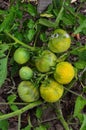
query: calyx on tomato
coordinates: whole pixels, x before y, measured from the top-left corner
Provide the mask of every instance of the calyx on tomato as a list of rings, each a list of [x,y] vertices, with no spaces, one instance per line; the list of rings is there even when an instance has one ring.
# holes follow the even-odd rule
[[[43,72],[47,72],[54,66],[55,66],[57,59],[57,58],[55,54],[48,50],[44,50],[36,59],[35,61],[36,69],[37,67],[38,71]]]

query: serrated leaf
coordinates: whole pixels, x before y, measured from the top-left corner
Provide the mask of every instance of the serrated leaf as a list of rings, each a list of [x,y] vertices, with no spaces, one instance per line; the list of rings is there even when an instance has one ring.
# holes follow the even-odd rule
[[[1,58],[0,61],[0,86],[1,88],[7,76],[7,65],[8,57],[3,57],[5,58]]]
[[[77,97],[75,104],[74,113],[73,117],[74,115],[74,117],[78,117],[81,123],[82,123],[84,118],[82,112],[81,112],[86,104],[86,99],[85,99],[81,97]]]
[[[29,3],[28,6],[28,12],[32,17],[33,15],[33,17],[37,15],[37,11],[36,7]]]
[[[36,116],[39,120],[42,116],[43,112],[42,108],[38,107],[36,110]]]
[[[86,66],[86,61],[80,60],[74,63],[74,64],[77,69],[84,69]]]
[[[9,46],[6,44],[0,44],[0,53],[4,53],[5,51],[9,49]]]
[[[80,130],[86,130],[86,115],[84,113],[83,115],[83,119],[84,117],[83,122],[81,126]]]
[[[28,32],[27,36],[29,41],[33,41],[32,40],[34,37],[36,31],[34,29],[30,29]]]
[[[21,130],[31,130],[31,127],[29,125],[24,128]]]
[[[41,33],[40,36],[40,40],[42,40],[42,42],[46,42],[48,39],[45,33]]]
[[[4,121],[0,121],[0,130],[8,130],[8,128],[9,124],[7,120],[2,120]]]
[[[54,28],[55,27],[55,23],[49,20],[44,18],[40,18],[38,22],[40,22],[38,23],[47,27],[53,27]]]
[[[12,103],[13,102],[16,100],[16,95],[14,94],[10,95],[7,97],[8,102]]]
[[[15,14],[15,7],[13,5],[9,10],[9,12],[6,16],[4,20],[0,26],[0,32],[7,30],[8,30],[11,24],[12,23],[13,23],[15,16],[14,18]]]
[[[12,111],[14,111],[18,110],[18,107],[14,104],[9,104]]]
[[[86,31],[86,18],[75,31],[74,34],[80,33],[81,32],[85,29]]]
[[[30,19],[27,25],[29,27],[27,28],[31,28],[30,29],[34,27],[35,23],[32,19]]]
[[[40,126],[35,128],[35,130],[47,130],[46,126],[42,125],[40,125]]]
[[[7,97],[7,99],[8,100],[11,110],[14,111],[18,110],[18,107],[14,104],[10,104],[13,103],[16,99],[16,95],[14,94],[10,95]]]

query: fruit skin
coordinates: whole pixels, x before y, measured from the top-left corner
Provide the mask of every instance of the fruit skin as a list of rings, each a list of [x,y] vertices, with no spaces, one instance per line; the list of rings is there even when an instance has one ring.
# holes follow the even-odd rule
[[[33,102],[39,99],[39,92],[37,88],[31,83],[33,82],[27,81],[22,81],[18,86],[18,88],[17,92],[18,90],[18,94],[22,101],[27,102]]]
[[[44,50],[39,57],[37,57],[35,61],[35,65],[38,70],[38,71],[42,72],[46,72],[50,71],[51,67],[52,67],[56,65],[57,58],[55,54],[48,50]]]
[[[25,66],[21,67],[21,69],[19,70],[19,74],[20,78],[24,80],[28,80],[32,78],[33,74],[33,72],[31,68],[27,66]]]
[[[19,47],[21,48],[16,49],[14,53],[14,60],[19,64],[23,64],[27,62],[30,58],[30,54],[28,50],[25,48]]]
[[[68,33],[64,30],[60,29],[56,29],[53,33],[50,39],[49,38],[48,47],[52,52],[57,53],[59,53],[67,51],[69,48],[71,43],[71,39]]]
[[[73,78],[74,78],[75,72],[73,67],[71,63],[64,61],[65,62],[61,62],[56,65],[56,68],[54,73],[54,77],[57,82],[61,84],[66,84],[70,83]]]
[[[64,89],[63,85],[62,85],[58,83],[54,80],[53,79],[49,79],[49,80],[43,82],[40,87],[40,94],[43,99],[48,102],[52,102],[51,103],[58,101],[62,96],[64,91]]]

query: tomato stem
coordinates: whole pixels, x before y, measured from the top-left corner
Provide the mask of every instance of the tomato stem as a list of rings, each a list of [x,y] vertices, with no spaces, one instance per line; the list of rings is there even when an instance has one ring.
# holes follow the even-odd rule
[[[5,31],[6,35],[7,35],[15,41],[15,43],[17,43],[33,51],[37,50],[36,49],[35,47],[30,46],[19,40],[8,32]]]
[[[62,113],[60,102],[57,102],[55,103],[56,107],[56,114],[58,119],[59,119],[63,126],[65,130],[70,130],[68,124],[65,120]]]
[[[6,114],[0,116],[0,120],[8,119],[9,118],[20,115],[21,114],[28,110],[33,108],[42,104],[42,101],[38,101],[31,103],[24,107],[20,109],[10,113]]]

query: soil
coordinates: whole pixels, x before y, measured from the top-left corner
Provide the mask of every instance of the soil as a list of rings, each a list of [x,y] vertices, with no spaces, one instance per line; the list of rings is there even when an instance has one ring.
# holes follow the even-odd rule
[[[47,106],[44,110],[41,122],[44,124],[49,124],[49,129],[47,130],[64,130],[63,126],[62,125],[58,119],[57,120],[56,115],[54,111],[54,108],[50,106]],[[15,80],[18,84],[19,82],[19,77],[14,76],[16,77],[13,79],[11,78],[10,73],[10,68],[8,65],[8,71],[9,73],[7,78],[2,88],[0,88],[0,102],[4,102],[3,103],[7,102],[7,99],[6,99],[8,95],[14,93],[12,92],[16,92]],[[63,114],[65,119],[68,120],[69,118],[73,113],[75,102],[76,96],[73,94],[69,92],[70,93],[67,93],[63,100],[61,102]],[[23,128],[28,124],[27,119],[29,114],[31,118],[31,122],[33,126],[38,126],[38,122],[37,117],[36,119],[34,112],[35,114],[36,109],[35,108],[22,114],[22,120],[21,127]],[[17,130],[18,128],[18,118],[16,117],[14,117],[9,119],[9,130]],[[9,8],[9,4],[10,4],[9,0],[0,0],[0,9],[7,10],[5,9]],[[72,122],[72,124],[70,124],[70,128],[72,128],[74,130],[79,130],[79,123],[78,119],[73,119]],[[9,113],[10,111],[9,105],[0,105],[0,111],[4,113]],[[75,92],[80,93],[82,89],[81,85],[79,83],[78,81],[78,83],[73,85],[72,91],[77,91]],[[80,36],[80,39],[77,41],[80,41],[82,45],[84,45],[86,41],[86,36]],[[86,8],[85,10],[86,5],[83,6],[85,7],[82,7],[80,11],[85,15],[86,15]],[[78,89],[77,87],[78,85]]]

